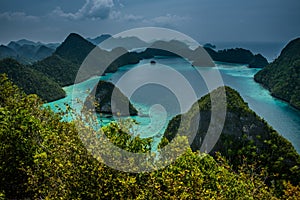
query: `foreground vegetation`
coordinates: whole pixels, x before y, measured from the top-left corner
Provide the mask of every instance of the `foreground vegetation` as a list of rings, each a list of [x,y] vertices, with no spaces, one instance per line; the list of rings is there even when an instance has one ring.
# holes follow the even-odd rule
[[[299,197],[299,186],[294,186],[288,181],[284,181],[282,191],[278,191],[264,182],[266,175],[262,169],[259,173],[256,169],[261,166],[254,164],[248,164],[246,157],[244,164],[234,169],[220,154],[214,158],[208,155],[197,152],[192,152],[189,147],[179,158],[166,168],[150,172],[134,173],[127,173],[110,168],[100,162],[101,158],[94,158],[84,145],[82,141],[92,140],[97,142],[90,144],[92,148],[103,137],[95,137],[98,132],[88,132],[82,135],[89,128],[83,125],[78,128],[75,121],[71,123],[61,122],[61,115],[54,113],[48,109],[42,108],[42,103],[36,95],[26,95],[10,82],[5,76],[1,75],[0,82],[0,170],[0,198],[17,199],[108,199],[258,199],[295,198]],[[117,124],[111,124],[101,129],[113,143],[128,151],[135,152],[149,152],[149,139],[134,138],[123,132]],[[179,149],[181,144],[186,144],[187,140],[183,137],[178,140]],[[174,148],[169,154],[175,153],[178,149]],[[129,164],[135,161],[124,159]]]
[[[238,168],[247,160],[248,164],[258,164],[258,171],[264,171],[268,174],[265,178],[267,185],[274,185],[278,191],[282,190],[284,181],[288,180],[297,186],[300,182],[300,157],[290,142],[284,138],[251,110],[238,93],[238,92],[228,87],[225,87],[226,95],[226,101],[227,109],[225,122],[220,137],[210,153],[214,157],[216,152],[220,152],[232,165],[234,169]],[[188,135],[191,129],[193,131],[198,108],[200,111],[199,126],[195,138],[190,142],[192,150],[197,151],[204,145],[204,139],[208,131],[209,126],[214,127],[219,126],[219,119],[210,117],[212,108],[210,95],[208,94],[195,103],[189,111],[184,114],[186,120],[182,121],[181,115],[176,116],[171,120],[165,133],[165,137],[170,141],[174,138],[177,132],[183,135]],[[218,96],[222,91],[222,87],[212,92],[213,95]],[[179,128],[179,124],[185,125]]]

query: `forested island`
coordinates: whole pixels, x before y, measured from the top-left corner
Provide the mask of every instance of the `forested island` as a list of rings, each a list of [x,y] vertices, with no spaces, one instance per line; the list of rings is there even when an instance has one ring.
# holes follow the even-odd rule
[[[286,44],[287,45],[282,51],[279,57],[270,64],[256,74],[254,80],[260,83],[270,91],[272,95],[283,100],[289,102],[293,106],[298,109],[300,109],[300,48],[300,38],[298,38]]]
[[[94,109],[98,113],[113,115],[124,116],[133,116],[138,114],[138,113],[137,109],[133,106],[127,97],[113,84],[109,82],[105,81],[99,81],[97,85],[95,86],[91,92],[91,95],[89,95],[84,103],[85,107],[89,110]]]
[[[214,61],[217,61],[230,63],[247,64],[251,68],[264,68],[268,63],[267,59],[260,54],[258,54],[254,55],[251,51],[241,48],[230,49],[226,49],[217,51],[214,50],[208,46],[204,47],[204,48],[209,54]]]

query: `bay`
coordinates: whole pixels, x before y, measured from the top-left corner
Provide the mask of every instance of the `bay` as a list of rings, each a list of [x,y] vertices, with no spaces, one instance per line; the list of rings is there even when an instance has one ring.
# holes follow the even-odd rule
[[[77,103],[75,99],[80,99],[83,103],[88,93],[97,83],[99,79],[110,81],[117,84],[120,79],[129,72],[140,67],[154,68],[162,72],[157,80],[169,78],[175,87],[181,87],[181,83],[176,80],[172,80],[169,75],[163,73],[166,67],[170,67],[183,76],[190,84],[198,99],[207,93],[208,89],[204,80],[201,74],[206,72],[219,71],[225,85],[229,86],[238,91],[249,106],[253,110],[261,117],[268,122],[271,126],[292,143],[296,150],[300,153],[300,111],[293,108],[286,103],[271,96],[267,90],[253,80],[253,76],[259,69],[248,68],[244,65],[224,63],[216,62],[216,68],[200,67],[195,68],[188,62],[180,58],[155,57],[156,65],[150,64],[150,60],[142,60],[139,64],[122,66],[116,73],[103,75],[102,77],[96,76],[78,84],[70,86],[64,88],[68,97],[44,105],[56,111],[58,107],[63,108],[66,103],[78,109],[82,103]],[[120,85],[120,89],[125,95],[129,96],[132,103],[139,111],[139,116],[130,117],[138,122],[132,129],[134,134],[138,134],[142,137],[154,137],[154,144],[158,143],[171,118],[183,112],[176,93],[176,88],[171,88],[165,87],[156,83],[149,83],[151,84],[140,85],[132,95],[128,94],[124,85]],[[150,74],[142,70],[135,70],[134,76],[130,76],[130,80],[128,84],[149,78]],[[119,117],[110,117],[98,115],[98,119],[101,120],[102,125],[106,125],[112,121],[118,121]],[[193,103],[189,101],[189,106]]]

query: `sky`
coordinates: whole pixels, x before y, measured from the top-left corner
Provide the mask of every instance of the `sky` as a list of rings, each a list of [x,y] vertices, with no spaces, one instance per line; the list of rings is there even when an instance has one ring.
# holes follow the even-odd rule
[[[62,42],[70,32],[75,32],[85,37],[95,37],[105,33],[114,34],[134,28],[149,27],[149,26],[169,28],[183,33],[198,41],[213,42],[229,42],[233,41],[252,42],[287,42],[292,39],[300,36],[300,0],[294,0],[179,0],[0,0],[0,44],[6,44],[10,41],[18,40],[23,38],[35,41],[47,42]]]

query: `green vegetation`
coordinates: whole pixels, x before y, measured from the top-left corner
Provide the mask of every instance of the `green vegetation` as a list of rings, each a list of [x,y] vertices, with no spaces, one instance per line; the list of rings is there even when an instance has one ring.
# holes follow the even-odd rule
[[[44,100],[47,101],[53,101],[65,97],[65,93],[63,89],[55,82],[42,73],[31,68],[27,66],[23,65],[12,59],[7,58],[7,59],[0,60],[0,74],[6,73],[10,79],[17,85],[24,90],[26,94],[36,94]]]
[[[77,74],[81,64],[89,53],[95,48],[95,45],[87,41],[78,34],[71,33],[59,47],[57,47],[56,51],[50,56],[32,65],[32,68],[37,70],[45,74],[50,77],[57,82],[62,86],[66,86],[69,85],[74,84],[75,80]]]
[[[49,56],[54,52],[55,48],[51,46],[51,44],[48,45],[40,43],[37,43],[25,40],[20,40],[16,42],[10,42],[7,46],[3,45],[0,45],[0,59],[9,58],[10,58],[14,59],[23,64],[30,64],[36,61],[41,60]]]
[[[140,60],[137,53],[133,52],[127,52],[127,50],[123,48],[116,48],[111,51],[107,51],[96,47],[96,46],[79,35],[72,32],[65,40],[56,50],[52,55],[32,65],[31,67],[45,74],[50,77],[57,82],[62,86],[66,86],[74,84],[76,77],[78,81],[83,81],[95,75],[101,75],[107,72],[113,73],[117,71],[119,67],[129,64],[137,64]],[[94,55],[88,62],[89,69],[78,72],[82,64],[85,65],[84,61],[87,57],[93,50]]]
[[[88,108],[95,108],[96,112],[100,113],[109,114],[115,114],[121,116],[137,115],[139,113],[138,112],[130,102],[128,98],[113,84],[109,82],[103,81],[101,80],[95,87],[91,93],[92,94],[94,94],[94,98],[90,97],[86,100],[85,105]],[[128,112],[125,108],[129,108]],[[112,106],[116,106],[112,109]]]
[[[159,40],[155,42],[149,47],[144,51],[139,53],[139,56],[143,59],[147,59],[152,58],[156,56],[177,57],[180,57],[189,61],[192,65],[193,66],[204,67],[202,66],[209,67],[213,67],[214,65],[212,60],[205,50],[201,47],[196,48],[198,49],[193,50],[185,43],[181,41],[176,40],[172,40],[168,41]]]
[[[230,63],[247,64],[251,67],[256,68],[254,67],[261,68],[265,67],[268,63],[268,61],[261,54],[257,54],[255,55],[250,51],[242,48],[228,49],[216,51],[211,48],[207,47],[203,47],[208,53],[214,61],[226,62]]]
[[[74,84],[77,72],[78,72],[79,66],[54,54],[53,55],[47,58],[32,65],[32,68],[45,74],[49,77],[50,77],[57,82],[61,86],[65,86],[69,85]]]
[[[95,47],[96,46],[89,42],[79,35],[74,33],[71,33],[60,46],[56,48],[55,54],[61,57],[62,58],[77,64],[80,65],[87,56]]]
[[[213,155],[218,152],[225,156],[235,169],[245,162],[244,157],[249,164],[259,163],[259,168],[264,168],[268,174],[266,180],[268,184],[274,183],[277,188],[282,188],[285,180],[291,181],[293,184],[298,185],[300,180],[300,157],[295,150],[291,143],[281,136],[251,110],[236,91],[226,86],[227,113],[224,126],[220,137],[210,154]],[[208,129],[210,122],[212,127],[219,125],[218,119],[211,119],[211,104],[210,95],[206,95],[193,105],[191,109],[184,115],[188,117],[187,121],[181,121],[181,115],[177,116],[171,120],[165,133],[165,137],[170,141],[174,138],[177,132],[182,135],[187,135],[191,129],[192,131],[194,119],[196,119],[197,109],[200,108],[200,114],[199,127],[195,139],[191,143],[192,150],[197,151],[203,145],[203,141]],[[212,92],[217,95],[221,92],[221,88]],[[185,125],[177,131],[180,123]]]
[[[25,66],[12,59],[0,60],[0,199],[162,199],[274,199],[278,198],[295,199],[300,198],[300,157],[290,143],[269,126],[250,109],[237,92],[226,86],[227,110],[225,124],[220,137],[210,154],[198,153],[209,126],[218,127],[218,119],[211,119],[211,104],[210,95],[203,96],[185,115],[185,121],[181,122],[180,115],[172,119],[159,146],[158,155],[169,141],[174,140],[177,145],[168,152],[169,160],[174,161],[168,167],[150,172],[134,173],[122,172],[107,166],[101,161],[108,160],[122,166],[124,162],[128,164],[127,168],[134,168],[136,164],[144,166],[160,164],[158,160],[134,160],[119,155],[106,147],[106,137],[115,145],[129,152],[138,153],[151,153],[152,138],[143,139],[139,137],[139,133],[133,133],[131,122],[112,123],[98,130],[94,130],[93,122],[79,115],[77,119],[69,123],[61,121],[63,115],[72,114],[68,105],[66,111],[56,114],[47,108],[43,108],[41,99],[51,101],[64,97],[65,93],[60,86],[73,84],[81,64],[95,46],[76,34],[70,34],[51,56],[30,66]],[[290,102],[295,108],[300,108],[299,92],[300,39],[295,39],[283,50],[279,58],[256,75],[255,80],[262,83],[271,90],[273,95]],[[114,113],[123,116],[136,115],[137,111],[122,92],[111,83],[101,80],[93,90],[96,99],[85,101],[85,106],[95,108],[98,113],[112,114],[112,107],[116,103],[111,101],[112,93],[115,89],[115,99],[119,101]],[[97,63],[101,66],[109,66],[105,72],[115,72],[120,66],[137,63],[142,59],[159,55],[178,56],[168,51],[151,48],[142,53],[128,52],[122,48],[116,48],[110,52],[98,49],[102,56]],[[249,51],[242,49],[233,49],[216,52],[210,48],[208,52],[216,61],[244,63],[251,67],[264,66],[266,61],[261,55],[254,55]],[[195,137],[191,144],[177,160],[173,160],[172,156],[177,154],[188,142],[185,136],[174,137],[178,130],[180,135],[188,135],[193,129],[193,122],[198,119],[196,115],[200,108],[199,128]],[[175,42],[179,52],[190,52],[179,43]],[[98,65],[94,67],[93,74],[102,72]],[[219,96],[221,87],[212,93]],[[47,49],[41,49],[41,56],[47,53]],[[81,76],[82,80],[89,77],[88,73]],[[185,125],[179,129],[179,123]],[[111,59],[119,55],[123,55],[115,59]],[[16,86],[7,79],[10,78]],[[122,110],[129,107],[129,111]],[[19,88],[25,89],[23,93]]]
[[[288,102],[293,106],[298,109],[300,109],[300,48],[300,37],[290,42],[282,51],[280,55],[277,59],[262,70],[257,73],[254,77],[255,81],[259,82],[268,89],[269,89],[272,95]]]
[[[249,67],[252,68],[262,68],[268,65],[269,64],[266,58],[264,57],[260,54],[256,54],[256,56],[255,54],[253,58],[249,63]]]
[[[147,58],[151,58],[155,56],[179,56],[179,54],[191,60],[193,65],[203,65],[203,62],[197,63],[196,58],[202,61],[202,58],[198,58],[198,50],[193,51],[184,43],[174,40],[168,42],[162,41],[158,41],[154,43],[143,52],[138,53],[134,52],[127,52],[125,48],[118,47],[110,51],[103,50],[99,48],[79,35],[72,32],[62,44],[58,46],[54,53],[50,55],[54,50],[49,47],[28,41],[11,42],[8,46],[0,46],[0,57],[13,57],[19,60],[23,58],[28,58],[27,63],[31,63],[36,60],[40,60],[30,65],[26,66],[26,75],[31,74],[29,77],[36,77],[28,80],[24,73],[22,76],[22,71],[16,72],[20,67],[15,63],[16,67],[10,66],[10,70],[15,71],[12,73],[8,73],[6,69],[1,72],[10,74],[9,76],[18,86],[23,88],[27,94],[36,93],[43,99],[47,101],[52,101],[64,97],[64,93],[61,87],[71,85],[75,83],[75,78],[79,82],[83,81],[95,75],[101,75],[107,72],[113,73],[117,71],[119,67],[129,64],[136,64],[141,60]],[[228,62],[248,63],[250,67],[263,66],[266,60],[260,55],[254,55],[249,51],[241,49],[229,50],[217,52],[207,47],[208,54],[210,53],[214,60]],[[85,59],[92,50],[97,55],[84,63]],[[81,64],[91,66],[88,70],[79,71]],[[127,38],[130,40],[136,41],[136,38]],[[41,85],[37,79],[43,79]],[[14,76],[19,74],[18,79]],[[161,48],[166,50],[161,50]],[[174,51],[177,53],[172,53]],[[44,58],[43,60],[39,59]]]
[[[71,123],[61,122],[61,114],[56,114],[48,109],[42,108],[42,103],[36,95],[26,95],[10,82],[5,76],[1,75],[0,82],[0,150],[0,198],[17,199],[143,199],[276,199],[275,190],[264,183],[265,171],[257,172],[257,166],[245,163],[237,169],[231,168],[230,164],[221,155],[216,155],[216,159],[208,155],[186,149],[185,153],[170,165],[165,168],[151,172],[133,173],[127,173],[110,168],[98,161],[109,155],[114,152],[103,151],[102,157],[95,159],[87,149],[103,147],[97,144],[104,138],[98,136],[99,131],[103,133],[116,145],[128,151],[135,152],[149,152],[150,139],[133,138],[126,133],[122,132],[120,125],[112,124],[98,131],[94,131],[83,123],[75,121]],[[293,185],[289,182],[284,182],[283,194],[282,198],[299,198],[299,186]],[[185,137],[179,137],[179,143],[187,143]],[[136,162],[124,157],[124,161],[129,164]],[[179,146],[170,152],[170,156],[177,151]],[[83,144],[88,142],[87,148]]]
[[[31,65],[25,67],[27,71],[31,71],[38,75],[53,85],[46,87],[44,83],[39,84],[39,82],[27,80],[33,84],[23,84],[27,77],[21,72],[16,72],[20,69],[19,64],[14,63],[17,66],[10,65],[10,69],[15,72],[8,75],[16,84],[24,89],[26,93],[37,93],[43,100],[52,101],[64,97],[62,94],[63,91],[61,87],[71,85],[75,83],[75,79],[80,82],[85,80],[95,75],[101,75],[107,72],[113,73],[117,71],[119,67],[129,64],[137,64],[142,59],[159,55],[176,55],[167,51],[159,50],[150,48],[141,53],[129,52],[124,48],[118,47],[110,51],[103,50],[99,48],[79,35],[74,33],[71,33],[62,44],[58,46],[55,52],[50,56]],[[96,58],[93,58],[85,63],[84,61],[91,51],[94,51]],[[82,63],[87,64],[90,68],[87,70],[83,70],[79,72]],[[10,46],[16,49],[20,47],[20,45],[16,43],[11,43]],[[39,54],[44,55],[44,49],[40,48]],[[178,47],[182,45],[181,43],[173,41]],[[56,91],[52,89],[55,84]],[[15,77],[17,73],[20,75]],[[188,48],[185,45],[184,48]],[[4,49],[6,47],[0,47]]]
[[[125,65],[134,64],[135,64],[139,63],[141,59],[142,59],[138,53],[134,52],[127,52],[125,49],[121,48],[116,48],[110,53],[113,54],[114,54],[114,51],[119,51],[117,50],[123,51],[123,54],[115,59],[114,59],[112,63],[110,63],[108,69],[107,68],[106,72],[116,72],[120,66],[121,67]],[[109,56],[113,56],[115,55],[111,55]]]

